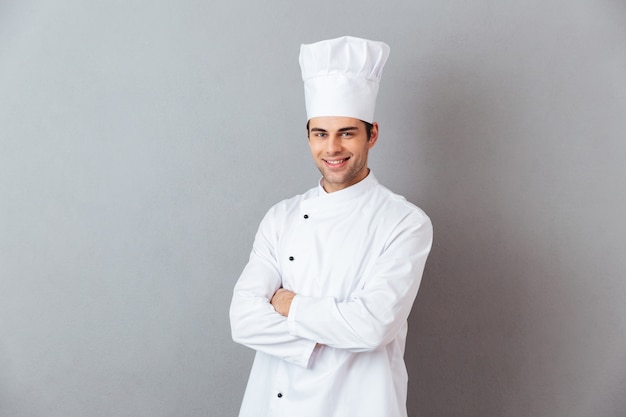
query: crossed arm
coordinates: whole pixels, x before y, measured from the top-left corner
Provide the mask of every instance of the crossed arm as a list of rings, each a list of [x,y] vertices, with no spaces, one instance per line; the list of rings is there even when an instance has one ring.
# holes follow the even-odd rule
[[[250,260],[236,285],[231,306],[231,325],[234,340],[251,348],[306,367],[314,347],[319,344],[355,352],[375,350],[391,341],[406,320],[418,288],[425,261],[432,241],[432,229],[429,221],[420,223],[412,223],[399,229],[398,233],[390,237],[388,247],[376,260],[367,277],[363,277],[364,285],[352,292],[350,299],[339,300],[330,295],[316,297],[294,293],[282,287],[281,277],[273,252],[274,244],[267,238],[274,235],[272,230],[267,231],[261,230],[257,237]]]

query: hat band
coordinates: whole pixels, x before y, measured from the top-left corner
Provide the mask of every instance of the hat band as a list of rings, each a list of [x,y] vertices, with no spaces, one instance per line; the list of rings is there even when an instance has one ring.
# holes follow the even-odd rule
[[[324,116],[332,116],[351,117],[370,123],[374,122],[375,103],[379,87],[379,82],[360,78],[343,75],[327,75],[311,78],[304,82],[306,110],[308,119]]]

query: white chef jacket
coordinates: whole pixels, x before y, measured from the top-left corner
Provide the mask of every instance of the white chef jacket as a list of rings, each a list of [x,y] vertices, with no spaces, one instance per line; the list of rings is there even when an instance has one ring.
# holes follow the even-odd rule
[[[348,188],[328,194],[320,185],[303,194],[281,202],[270,209],[262,221],[256,235],[249,261],[235,286],[230,311],[233,340],[257,351],[240,411],[239,417],[406,417],[407,374],[404,359],[407,319],[418,290],[426,260],[432,244],[432,228],[430,220],[423,211],[380,185],[371,171],[367,178]],[[280,286],[296,293],[287,318],[278,314],[269,301]]]

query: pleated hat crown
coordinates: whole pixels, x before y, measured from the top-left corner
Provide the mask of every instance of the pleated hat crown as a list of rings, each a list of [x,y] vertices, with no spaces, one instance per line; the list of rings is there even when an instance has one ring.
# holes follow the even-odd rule
[[[322,116],[339,116],[356,118],[370,123],[374,122],[374,114],[379,85],[383,69],[389,55],[390,49],[388,45],[382,42],[345,36],[339,38],[301,45],[299,60],[304,84],[307,119]]]

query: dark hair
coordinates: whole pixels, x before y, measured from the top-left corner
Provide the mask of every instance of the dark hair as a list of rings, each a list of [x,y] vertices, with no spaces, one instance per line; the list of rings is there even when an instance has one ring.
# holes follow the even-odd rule
[[[371,132],[373,128],[373,124],[360,120],[364,123],[367,136],[369,141],[371,137]],[[308,138],[309,130],[309,121],[307,121],[306,128],[307,132],[307,136]]]

